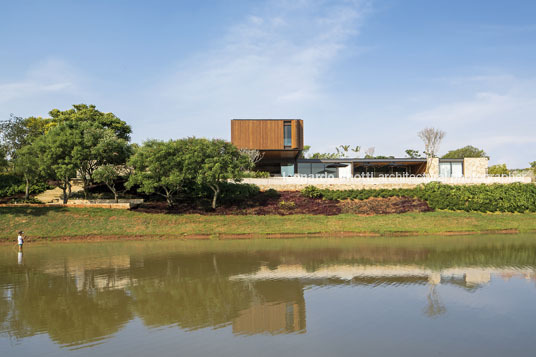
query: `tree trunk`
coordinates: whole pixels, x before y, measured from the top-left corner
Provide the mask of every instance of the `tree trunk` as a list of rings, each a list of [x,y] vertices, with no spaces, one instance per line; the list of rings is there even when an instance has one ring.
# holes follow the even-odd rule
[[[116,190],[115,189],[113,190],[115,203],[118,203],[118,195]]]
[[[173,207],[174,203],[173,198],[171,194],[166,194],[166,200],[168,204],[169,207]]]
[[[69,183],[69,179],[68,178],[66,184],[68,188],[68,196],[70,199],[72,192],[72,186],[70,182]]]
[[[214,194],[212,202],[212,209],[216,209],[217,199],[220,192],[220,188],[219,185],[216,185],[212,186],[212,185],[210,186],[213,191],[214,191]]]
[[[25,191],[25,200],[28,200],[29,198],[29,193],[30,183],[28,178],[25,179],[26,184]]]
[[[63,204],[67,204],[68,200],[67,191],[67,187],[65,184],[61,186],[63,193]]]

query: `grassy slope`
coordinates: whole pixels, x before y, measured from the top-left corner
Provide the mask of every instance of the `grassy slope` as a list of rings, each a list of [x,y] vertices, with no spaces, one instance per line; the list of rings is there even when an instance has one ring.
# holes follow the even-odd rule
[[[395,215],[383,215],[363,217],[348,214],[335,216],[292,215],[286,216],[215,216],[149,214],[118,210],[79,208],[19,207],[15,208],[0,208],[0,240],[14,239],[17,230],[24,230],[28,236],[35,238],[71,237],[92,235],[111,236],[150,236],[175,237],[187,235],[252,234],[256,235],[286,233],[300,234],[313,233],[350,232],[387,234],[399,232],[408,232],[418,234],[438,234],[448,232],[473,232],[507,230],[511,229],[526,232],[536,230],[536,214],[531,213],[521,214],[493,214],[454,212],[411,213]]]

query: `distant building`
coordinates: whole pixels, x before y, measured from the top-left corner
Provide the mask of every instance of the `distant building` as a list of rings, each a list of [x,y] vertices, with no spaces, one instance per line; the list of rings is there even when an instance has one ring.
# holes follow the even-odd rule
[[[422,175],[427,174],[433,177],[483,177],[487,175],[488,158],[444,159],[434,158],[430,159],[422,158],[384,158],[380,159],[354,158],[326,159],[306,159],[301,156],[304,145],[304,125],[302,119],[232,119],[231,124],[231,142],[240,149],[252,149],[259,150],[263,156],[262,160],[256,165],[256,170],[269,172],[273,176],[295,176],[347,178],[356,176],[369,177],[380,177],[388,175]]]

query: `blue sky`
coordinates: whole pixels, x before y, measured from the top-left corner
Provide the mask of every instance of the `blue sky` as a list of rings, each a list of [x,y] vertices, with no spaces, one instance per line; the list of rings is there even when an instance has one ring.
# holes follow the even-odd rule
[[[536,1],[415,1],[409,0],[353,1],[278,0],[274,1],[3,1],[0,28],[0,118],[8,118],[10,113],[20,116],[46,115],[51,108],[67,109],[74,103],[96,104],[100,110],[112,112],[132,125],[136,143],[151,138],[168,139],[189,136],[230,138],[230,118],[303,118],[305,125],[305,141],[316,151],[332,151],[341,143],[374,148],[377,155],[403,156],[405,148],[423,149],[416,133],[428,125],[447,131],[439,153],[467,145],[482,147],[491,157],[491,163],[507,163],[510,168],[526,167],[536,156]]]

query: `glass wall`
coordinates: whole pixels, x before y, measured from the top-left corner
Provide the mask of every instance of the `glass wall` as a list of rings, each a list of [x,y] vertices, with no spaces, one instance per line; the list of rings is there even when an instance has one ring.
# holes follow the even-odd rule
[[[440,162],[439,165],[439,176],[442,177],[453,177],[458,178],[463,177],[463,163],[461,162]]]
[[[295,172],[293,163],[288,163],[286,164],[281,164],[281,176],[285,177],[294,176]]]
[[[312,177],[319,177],[338,178],[338,173],[337,168],[328,168],[329,163],[298,163],[298,175],[304,175]]]

